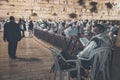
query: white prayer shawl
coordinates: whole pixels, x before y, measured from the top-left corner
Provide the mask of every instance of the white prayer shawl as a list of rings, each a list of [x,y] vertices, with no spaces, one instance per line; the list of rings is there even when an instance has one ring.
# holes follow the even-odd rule
[[[94,53],[92,52],[91,54],[91,51],[95,49],[97,47],[98,49],[98,46],[96,42],[94,41],[90,41],[88,45],[84,48],[84,50],[78,53],[78,56],[77,54],[78,59],[82,57],[82,58],[86,58],[86,59],[90,57],[91,56],[92,57]],[[95,36],[96,37],[99,39],[102,39],[103,41],[100,45],[99,47],[111,47],[110,39],[109,38],[106,34],[107,33],[102,33]]]
[[[71,37],[72,36],[77,36],[77,28],[75,27],[69,26],[68,28],[64,30],[64,32],[67,38]]]

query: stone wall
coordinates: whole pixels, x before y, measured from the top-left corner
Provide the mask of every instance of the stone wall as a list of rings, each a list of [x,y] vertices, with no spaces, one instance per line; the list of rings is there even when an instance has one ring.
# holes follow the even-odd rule
[[[0,0],[0,17],[10,17],[8,16],[13,15],[18,18],[23,17],[27,19],[29,18],[40,19],[40,18],[45,19],[54,19],[58,18],[63,19],[72,19],[69,16],[69,14],[74,13],[78,16],[77,17],[76,19],[97,19],[118,20],[120,19],[119,15],[120,17],[120,4],[119,0],[83,0],[84,2],[85,3],[81,5],[77,2],[80,0]],[[90,2],[97,2],[96,8],[97,6],[97,10],[96,14],[95,12],[90,12],[90,10],[92,7],[90,4]],[[112,9],[108,9],[105,4],[106,3],[108,3],[109,1],[112,5],[113,6]],[[30,16],[34,14],[34,13],[37,15],[32,16]]]

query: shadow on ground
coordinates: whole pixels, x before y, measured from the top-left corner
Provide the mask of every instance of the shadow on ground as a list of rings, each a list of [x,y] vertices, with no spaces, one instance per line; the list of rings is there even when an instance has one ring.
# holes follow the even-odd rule
[[[34,58],[19,58],[21,57],[17,58],[17,61],[26,62],[38,62],[36,61],[40,62],[43,62],[42,59]]]

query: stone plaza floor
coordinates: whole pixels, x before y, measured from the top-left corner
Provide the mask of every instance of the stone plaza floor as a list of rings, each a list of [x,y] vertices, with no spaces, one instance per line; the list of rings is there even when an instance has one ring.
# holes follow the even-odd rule
[[[0,80],[53,80],[53,74],[50,73],[50,69],[53,62],[52,61],[52,57],[50,53],[51,53],[49,49],[50,47],[54,47],[53,46],[41,40],[39,40],[35,37],[30,38],[28,37],[23,38],[18,44],[17,50],[16,54],[18,58],[16,59],[11,59],[8,57],[7,42],[4,42],[3,39],[3,32],[0,32]]]
[[[51,52],[49,49],[51,47],[57,48],[53,46],[52,45],[41,40],[36,38],[37,37],[31,37],[33,38],[28,37],[28,35],[19,42],[18,45],[16,54],[18,58],[16,59],[10,59],[8,55],[7,42],[4,42],[3,39],[3,32],[0,32],[0,80],[54,80],[53,77],[53,73],[50,73],[50,69],[53,63]],[[119,77],[120,69],[120,64],[119,60],[120,56],[119,52],[116,51],[113,56],[113,58],[111,66],[111,80],[120,80],[120,75]],[[67,73],[64,80],[68,80],[67,77]],[[59,80],[59,78],[57,74],[57,79],[55,80]],[[73,80],[77,80],[75,79],[70,79]],[[101,79],[100,79],[98,80],[103,80]]]

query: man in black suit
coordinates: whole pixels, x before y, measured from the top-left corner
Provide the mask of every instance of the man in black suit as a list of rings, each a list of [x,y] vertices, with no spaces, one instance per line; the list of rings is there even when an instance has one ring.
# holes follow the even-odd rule
[[[21,36],[20,29],[18,25],[15,21],[14,17],[12,16],[11,15],[9,19],[10,21],[5,23],[4,27],[4,31],[3,40],[8,42],[8,53],[10,58],[15,59],[16,57],[16,52],[18,41],[22,40],[21,39]]]

